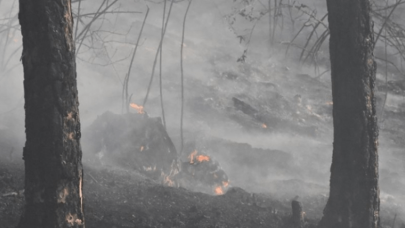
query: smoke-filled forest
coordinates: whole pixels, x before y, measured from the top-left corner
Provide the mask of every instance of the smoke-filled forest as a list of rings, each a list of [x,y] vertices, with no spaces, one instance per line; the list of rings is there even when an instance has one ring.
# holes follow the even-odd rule
[[[323,0],[58,0],[0,0],[0,228],[92,227],[97,228],[229,228],[405,228],[405,199],[403,193],[405,186],[405,53],[404,0]]]

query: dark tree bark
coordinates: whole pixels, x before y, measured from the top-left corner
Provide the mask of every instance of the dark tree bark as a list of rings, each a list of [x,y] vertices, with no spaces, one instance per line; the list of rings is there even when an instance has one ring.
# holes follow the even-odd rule
[[[305,222],[304,218],[305,214],[304,214],[301,202],[297,201],[298,200],[293,200],[291,205],[292,205],[291,225],[292,228],[303,228],[305,224]]]
[[[373,51],[374,47],[373,24],[370,14],[371,7],[369,0],[327,0],[327,4],[329,15],[330,41],[330,53],[332,77],[334,139],[333,158],[331,169],[330,190],[329,200],[324,211],[324,216],[319,225],[322,228],[379,228],[379,207],[378,164],[378,131],[374,91],[375,85],[376,64],[374,60]]]
[[[39,228],[84,227],[83,200],[82,190],[83,176],[81,160],[82,155],[80,143],[80,126],[78,106],[78,95],[76,79],[75,47],[72,38],[72,28],[73,24],[70,0],[19,0],[20,8],[19,17],[23,39],[23,48],[22,61],[24,69],[24,74],[26,142],[23,152],[23,158],[25,162],[25,208],[18,227],[23,228]]]

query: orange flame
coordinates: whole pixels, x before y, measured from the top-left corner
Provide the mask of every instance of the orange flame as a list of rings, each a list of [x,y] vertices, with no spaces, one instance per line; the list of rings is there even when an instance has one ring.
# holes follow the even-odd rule
[[[196,158],[197,161],[201,162],[205,161],[209,161],[210,159],[210,157],[205,155],[198,155]]]
[[[141,153],[144,149],[144,146],[141,146],[140,149]]]
[[[229,183],[230,182],[224,181],[222,182],[224,187],[228,187]]]
[[[210,161],[210,157],[206,155],[197,155],[198,151],[196,150],[194,150],[188,157],[190,161],[191,165],[192,164],[196,161],[198,161],[200,163],[204,161]]]
[[[193,164],[194,162],[194,156],[198,153],[197,150],[195,150],[187,157],[190,159],[190,163]]]
[[[218,195],[223,195],[224,194],[223,190],[221,186],[217,186],[215,189],[215,194]]]
[[[263,123],[261,126],[262,126],[262,128],[266,129],[267,127],[267,125]]]
[[[144,107],[140,105],[138,105],[134,103],[130,103],[130,107],[131,107],[136,110],[138,110],[136,111],[140,114],[144,114]]]

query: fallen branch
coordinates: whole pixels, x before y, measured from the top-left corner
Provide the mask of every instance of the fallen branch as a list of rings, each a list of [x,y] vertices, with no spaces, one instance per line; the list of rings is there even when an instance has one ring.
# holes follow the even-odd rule
[[[89,173],[91,172],[87,172],[87,173],[94,182],[95,180],[95,183],[99,184],[99,182]]]

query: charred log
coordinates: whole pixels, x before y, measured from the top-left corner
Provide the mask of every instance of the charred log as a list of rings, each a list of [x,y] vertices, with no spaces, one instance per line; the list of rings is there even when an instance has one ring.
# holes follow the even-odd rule
[[[146,114],[130,113],[122,115],[114,114],[110,112],[106,112],[97,118],[85,131],[84,146],[91,156],[96,156],[102,160],[112,163],[119,166],[137,170],[155,179],[160,177],[162,173],[169,174],[173,168],[172,163],[177,160],[177,152],[175,147],[161,122],[160,118],[149,118]]]
[[[195,190],[200,191],[204,191],[208,193],[214,193],[218,195],[222,195],[227,189],[229,184],[229,180],[227,175],[224,170],[220,167],[219,163],[207,155],[198,152],[195,149],[189,156],[188,161],[181,163],[181,171],[175,178],[179,185],[186,188]]]
[[[232,99],[234,103],[234,107],[238,110],[239,110],[248,115],[254,117],[258,114],[258,110],[257,110],[247,103],[235,97],[232,98]]]
[[[164,185],[175,186],[179,186],[208,193],[212,193],[223,194],[228,186],[228,177],[225,172],[219,165],[220,164],[207,155],[196,151],[195,143],[188,143],[185,151],[192,150],[191,154],[182,160],[178,157],[176,149],[172,141],[161,122],[160,118],[153,118],[149,117],[145,114],[139,114],[129,113],[122,115],[114,114],[110,112],[106,112],[97,118],[85,131],[85,136],[83,140],[84,149],[96,160],[128,169],[134,169],[152,179],[157,180],[161,180]]]
[[[289,115],[293,117],[294,121],[288,120],[284,118],[279,116],[275,116],[270,114],[266,111],[256,108],[248,102],[242,100],[235,97],[232,98],[235,109],[242,112],[248,116],[256,122],[258,123],[253,128],[257,129],[260,128],[264,131],[295,132],[299,134],[313,136],[313,137],[318,135],[318,128],[315,126],[308,126],[302,123],[300,116],[311,117],[313,116],[307,114],[305,115],[292,107],[290,107],[284,98],[277,93],[275,96],[277,101],[273,102],[279,104],[277,105],[281,107],[274,107],[275,110],[280,109],[285,106],[286,106],[290,113]],[[248,127],[252,127],[251,123],[249,123]],[[242,123],[245,121],[237,121]]]

